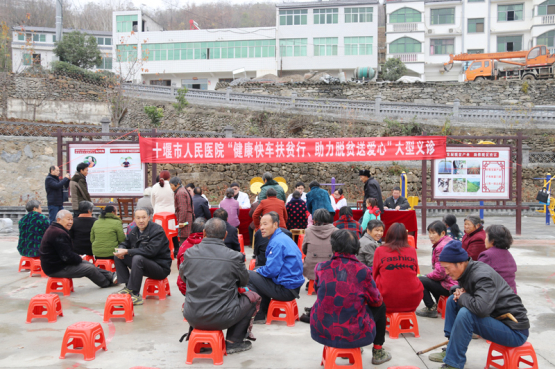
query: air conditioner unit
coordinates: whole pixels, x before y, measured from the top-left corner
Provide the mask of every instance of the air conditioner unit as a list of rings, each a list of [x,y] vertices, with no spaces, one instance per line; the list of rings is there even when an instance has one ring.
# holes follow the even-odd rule
[[[434,30],[432,29],[428,29],[427,32],[429,34],[433,34],[434,32]]]

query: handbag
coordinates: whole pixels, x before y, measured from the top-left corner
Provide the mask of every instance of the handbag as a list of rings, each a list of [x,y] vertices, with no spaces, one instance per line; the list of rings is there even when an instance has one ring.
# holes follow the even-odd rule
[[[544,187],[543,189],[539,191],[537,195],[536,200],[545,205],[549,205],[549,199],[550,195],[546,188]]]

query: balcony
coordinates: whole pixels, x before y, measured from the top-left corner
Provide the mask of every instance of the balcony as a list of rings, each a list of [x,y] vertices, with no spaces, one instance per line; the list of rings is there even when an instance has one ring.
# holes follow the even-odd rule
[[[405,53],[401,54],[387,54],[387,59],[392,58],[399,58],[402,62],[407,63],[424,62],[424,54],[422,53]]]
[[[396,32],[400,33],[419,32],[423,32],[424,30],[424,23],[420,22],[416,22],[418,23],[388,23],[387,26],[387,32],[389,33]]]
[[[533,19],[533,24],[536,25],[551,25],[555,24],[555,14],[550,14],[552,15],[546,15],[534,16]]]

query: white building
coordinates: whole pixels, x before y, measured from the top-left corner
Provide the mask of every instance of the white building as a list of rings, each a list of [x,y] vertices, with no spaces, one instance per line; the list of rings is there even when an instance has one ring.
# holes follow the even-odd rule
[[[12,50],[12,72],[17,73],[34,64],[40,64],[45,68],[49,68],[50,63],[57,59],[53,51],[55,47],[56,37],[56,29],[44,27],[21,27],[17,26],[13,27]],[[101,69],[112,70],[112,33],[103,31],[78,30],[92,36],[97,38],[98,47],[102,55],[102,62],[94,69]],[[73,29],[63,29],[64,34],[74,31]]]

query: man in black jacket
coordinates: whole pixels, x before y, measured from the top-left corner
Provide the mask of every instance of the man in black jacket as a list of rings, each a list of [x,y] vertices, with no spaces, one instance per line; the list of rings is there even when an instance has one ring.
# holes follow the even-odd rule
[[[398,210],[405,210],[409,208],[410,206],[406,198],[400,195],[401,189],[397,186],[393,188],[392,192],[392,196],[387,198],[385,201],[384,207],[385,209]]]
[[[126,284],[126,287],[119,291],[120,294],[132,294],[133,305],[142,305],[143,301],[140,292],[143,276],[153,279],[159,280],[163,280],[170,274],[172,261],[169,246],[169,242],[162,226],[150,221],[148,210],[143,208],[135,209],[134,220],[137,226],[130,232],[125,241],[120,244],[118,250],[114,253],[115,257],[114,260],[119,281]]]
[[[374,198],[377,200],[378,206],[381,212],[383,212],[384,208],[380,185],[376,179],[371,176],[369,170],[359,170],[359,178],[364,184],[363,214],[364,215],[366,208],[366,200],[369,198]]]
[[[69,186],[69,181],[70,175],[68,174],[61,180],[59,179],[60,171],[59,167],[55,166],[51,166],[45,180],[45,188],[47,195],[48,215],[51,223],[55,223],[57,214],[61,210],[63,210],[63,190]]]
[[[213,215],[214,218],[218,218],[224,221],[226,225],[227,232],[227,236],[225,238],[224,242],[227,247],[233,250],[240,252],[241,250],[238,238],[238,233],[237,228],[234,227],[227,222],[228,214],[226,210],[222,209],[217,209]]]
[[[208,202],[202,195],[202,189],[199,187],[195,187],[193,191],[194,195],[192,198],[195,217],[196,218],[204,217],[207,220],[212,218],[209,208]]]
[[[203,330],[222,330],[227,329],[226,340],[227,355],[253,348],[251,342],[244,339],[254,339],[249,329],[251,320],[257,312],[260,296],[252,291],[239,290],[240,287],[246,286],[249,280],[249,275],[244,263],[243,255],[227,248],[223,241],[226,236],[226,223],[222,220],[215,217],[205,224],[203,241],[185,251],[184,260],[179,269],[179,275],[187,287],[183,314],[192,328]]]
[[[466,360],[466,352],[474,332],[485,339],[503,346],[516,347],[523,345],[527,341],[530,326],[526,310],[520,298],[500,275],[495,270],[485,263],[473,261],[464,250],[460,241],[452,240],[444,248],[439,257],[440,263],[450,277],[458,282],[458,286],[452,287],[453,295],[447,300],[444,331],[449,340],[446,351],[441,353],[430,355],[430,360],[446,363],[440,368],[464,368]]]

